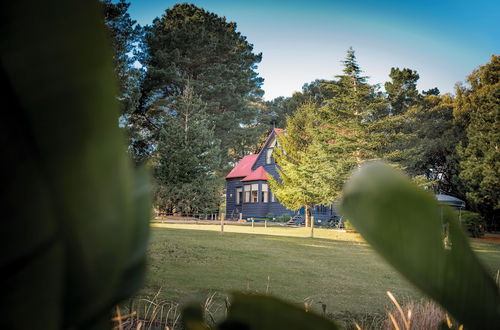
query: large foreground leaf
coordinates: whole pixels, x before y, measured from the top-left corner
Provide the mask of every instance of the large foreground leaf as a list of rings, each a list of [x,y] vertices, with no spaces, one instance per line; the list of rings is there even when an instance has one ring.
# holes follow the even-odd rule
[[[369,163],[356,173],[347,184],[344,191],[344,199],[342,205],[342,212],[370,244],[393,266],[403,275],[426,294],[438,302],[460,322],[470,329],[498,329],[500,322],[500,301],[498,288],[469,246],[468,240],[461,229],[456,215],[452,210],[439,205],[431,194],[415,186],[400,173],[386,165],[379,163]]]
[[[231,305],[229,309],[227,318],[216,328],[222,330],[274,330],[278,329],[297,330],[307,329],[322,330],[335,330],[339,328],[330,320],[320,316],[313,312],[307,312],[303,309],[297,306],[274,297],[261,295],[254,295],[234,293]],[[183,312],[183,321],[184,325],[187,330],[206,330],[210,328],[203,321],[202,312],[200,306],[187,306]]]
[[[87,328],[109,323],[108,314],[112,305],[138,288],[143,273],[150,207],[147,175],[136,176],[125,152],[123,136],[118,127],[118,106],[111,53],[97,1],[77,1],[51,0],[47,1],[5,1],[0,4],[0,80],[2,84],[3,117],[0,126],[4,169],[1,173],[2,191],[2,238],[0,242],[0,262],[2,295],[0,306],[0,328],[27,329]]]

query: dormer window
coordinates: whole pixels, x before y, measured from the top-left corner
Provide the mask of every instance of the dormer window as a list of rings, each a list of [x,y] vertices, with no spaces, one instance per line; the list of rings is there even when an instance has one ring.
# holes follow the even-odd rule
[[[276,144],[276,139],[274,136],[272,140],[269,144],[267,149],[266,150],[266,164],[270,164],[275,163],[275,158],[274,160],[273,154],[274,148]]]

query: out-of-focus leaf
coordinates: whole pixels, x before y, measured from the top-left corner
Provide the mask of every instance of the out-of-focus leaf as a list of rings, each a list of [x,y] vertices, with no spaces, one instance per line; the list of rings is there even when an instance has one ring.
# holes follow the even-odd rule
[[[282,329],[293,330],[298,329],[333,330],[338,328],[332,321],[327,319],[312,312],[307,312],[303,309],[274,297],[258,295],[254,295],[234,294],[232,303],[227,318],[218,328],[222,330],[238,329],[257,330],[269,330]]]
[[[450,209],[440,206],[431,194],[415,186],[404,176],[388,166],[380,163],[369,163],[362,167],[350,180],[345,187],[342,205],[342,212],[370,244],[393,266],[410,281],[430,297],[439,303],[467,328],[474,329],[497,329],[500,324],[500,300],[498,288],[469,246],[468,241],[461,229],[456,216]]]
[[[112,304],[137,289],[144,270],[144,255],[150,213],[145,175],[136,178],[125,151],[122,133],[118,127],[118,108],[111,53],[97,1],[51,1],[5,1],[0,4],[0,54],[2,93],[5,115],[0,125],[0,136],[4,150],[6,170],[2,171],[2,234],[0,258],[3,293],[0,307],[0,322],[6,323],[8,328],[24,328],[93,327],[101,325]]]
[[[201,305],[197,304],[191,304],[185,306],[182,312],[182,321],[183,327],[187,330],[207,330],[209,329],[208,325],[204,322],[203,317],[203,312],[201,308]]]

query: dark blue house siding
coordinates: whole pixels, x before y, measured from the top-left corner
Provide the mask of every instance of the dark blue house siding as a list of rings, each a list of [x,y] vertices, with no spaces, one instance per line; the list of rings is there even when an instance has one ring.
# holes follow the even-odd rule
[[[226,179],[226,219],[239,219],[239,213],[243,211],[241,205],[236,205],[236,188],[244,186],[240,180],[244,178],[233,178],[229,179]]]

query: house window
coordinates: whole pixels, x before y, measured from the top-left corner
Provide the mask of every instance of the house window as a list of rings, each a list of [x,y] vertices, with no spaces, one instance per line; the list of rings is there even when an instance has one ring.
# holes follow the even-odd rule
[[[251,185],[245,185],[244,188],[244,202],[246,203],[250,203],[251,189]]]
[[[237,205],[241,204],[243,192],[243,188],[242,187],[238,187],[237,189],[236,187],[236,203]]]
[[[252,184],[251,187],[251,197],[252,203],[258,203],[258,184]]]
[[[261,186],[261,202],[264,203],[268,203],[268,185],[267,183],[263,183]]]
[[[269,164],[274,163],[274,159],[272,155],[273,151],[273,148],[268,148],[266,152],[266,164]]]
[[[276,139],[274,138],[269,144],[267,149],[266,150],[266,164],[276,163],[275,162],[273,155],[274,148],[276,144]]]
[[[275,201],[275,197],[274,193],[270,193],[271,201],[271,202],[275,202],[276,200]]]

